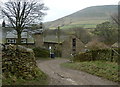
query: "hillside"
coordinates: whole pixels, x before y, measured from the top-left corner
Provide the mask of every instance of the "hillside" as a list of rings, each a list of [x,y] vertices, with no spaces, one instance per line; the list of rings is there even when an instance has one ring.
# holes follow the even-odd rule
[[[92,28],[96,26],[96,24],[98,24],[105,21],[110,20],[110,16],[115,13],[117,12],[117,5],[105,5],[103,6],[96,6],[88,7],[84,9],[81,10],[69,15],[59,19],[55,20],[56,21],[46,22],[45,25],[46,27],[53,28],[57,27],[59,25],[64,25],[64,28],[68,28],[74,26],[80,26],[88,28]]]

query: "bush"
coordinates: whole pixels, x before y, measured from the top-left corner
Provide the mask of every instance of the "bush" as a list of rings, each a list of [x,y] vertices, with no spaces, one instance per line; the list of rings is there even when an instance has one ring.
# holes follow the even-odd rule
[[[61,50],[54,50],[55,57],[61,57],[62,55],[62,54]]]
[[[45,58],[49,57],[49,50],[45,49],[46,48],[37,47],[35,48],[33,48],[34,54],[35,52],[35,57],[40,57]]]
[[[88,48],[86,49],[94,50],[98,50],[96,49],[100,50],[98,49],[104,49],[108,48],[108,46],[104,44],[104,43],[97,40],[92,40],[91,42],[87,43],[86,47]]]
[[[76,55],[75,54],[75,58],[74,56],[73,61],[77,61],[81,62],[86,61],[91,61],[92,57],[92,55],[91,54],[86,52],[87,53],[84,52]]]

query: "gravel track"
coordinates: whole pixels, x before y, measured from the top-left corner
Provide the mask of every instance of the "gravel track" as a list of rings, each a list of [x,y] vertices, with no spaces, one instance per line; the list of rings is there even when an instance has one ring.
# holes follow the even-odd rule
[[[65,68],[60,66],[60,64],[69,61],[66,59],[53,59],[51,60],[42,61],[38,60],[37,63],[38,67],[50,77],[50,84],[48,85],[111,85],[111,86],[112,87],[112,84],[113,85],[117,85],[117,83],[104,79],[100,77],[95,76],[82,71],[79,71]]]

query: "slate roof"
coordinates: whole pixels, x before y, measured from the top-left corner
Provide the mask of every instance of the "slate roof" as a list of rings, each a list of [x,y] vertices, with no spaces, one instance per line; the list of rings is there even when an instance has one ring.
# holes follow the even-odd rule
[[[7,32],[6,38],[17,38],[17,33],[15,32]],[[27,36],[27,32],[22,32],[21,37],[23,38],[27,38],[28,34]]]
[[[28,40],[28,43],[34,43],[34,38],[31,36],[33,35],[31,35],[24,31],[24,32],[21,33],[21,38],[24,38]],[[6,39],[10,39],[8,38],[12,39],[10,38],[16,39],[17,37],[17,32],[15,31],[11,32],[7,32]]]
[[[7,32],[6,38],[17,38],[17,35],[12,32]]]
[[[49,43],[58,43],[58,39],[56,35],[49,35],[45,37],[44,38],[44,42]],[[67,36],[60,36],[60,43],[64,42],[65,39],[66,41]]]

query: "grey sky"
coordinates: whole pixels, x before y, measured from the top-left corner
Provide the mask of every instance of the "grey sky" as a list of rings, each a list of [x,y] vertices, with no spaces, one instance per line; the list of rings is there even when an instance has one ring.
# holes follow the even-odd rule
[[[47,12],[47,14],[43,20],[44,22],[48,21],[52,21],[65,16],[80,10],[87,7],[101,5],[117,5],[119,1],[120,0],[41,0],[45,3],[45,7],[46,5],[49,9]],[[1,0],[0,1],[1,2],[3,2],[3,0]],[[8,1],[6,0],[4,0],[4,1]],[[40,0],[36,0],[38,1]]]
[[[45,4],[49,9],[47,12],[47,17],[46,15],[43,21],[52,21],[65,16],[80,10],[87,7],[101,5],[117,5],[119,1],[120,0],[43,0],[43,1]]]

